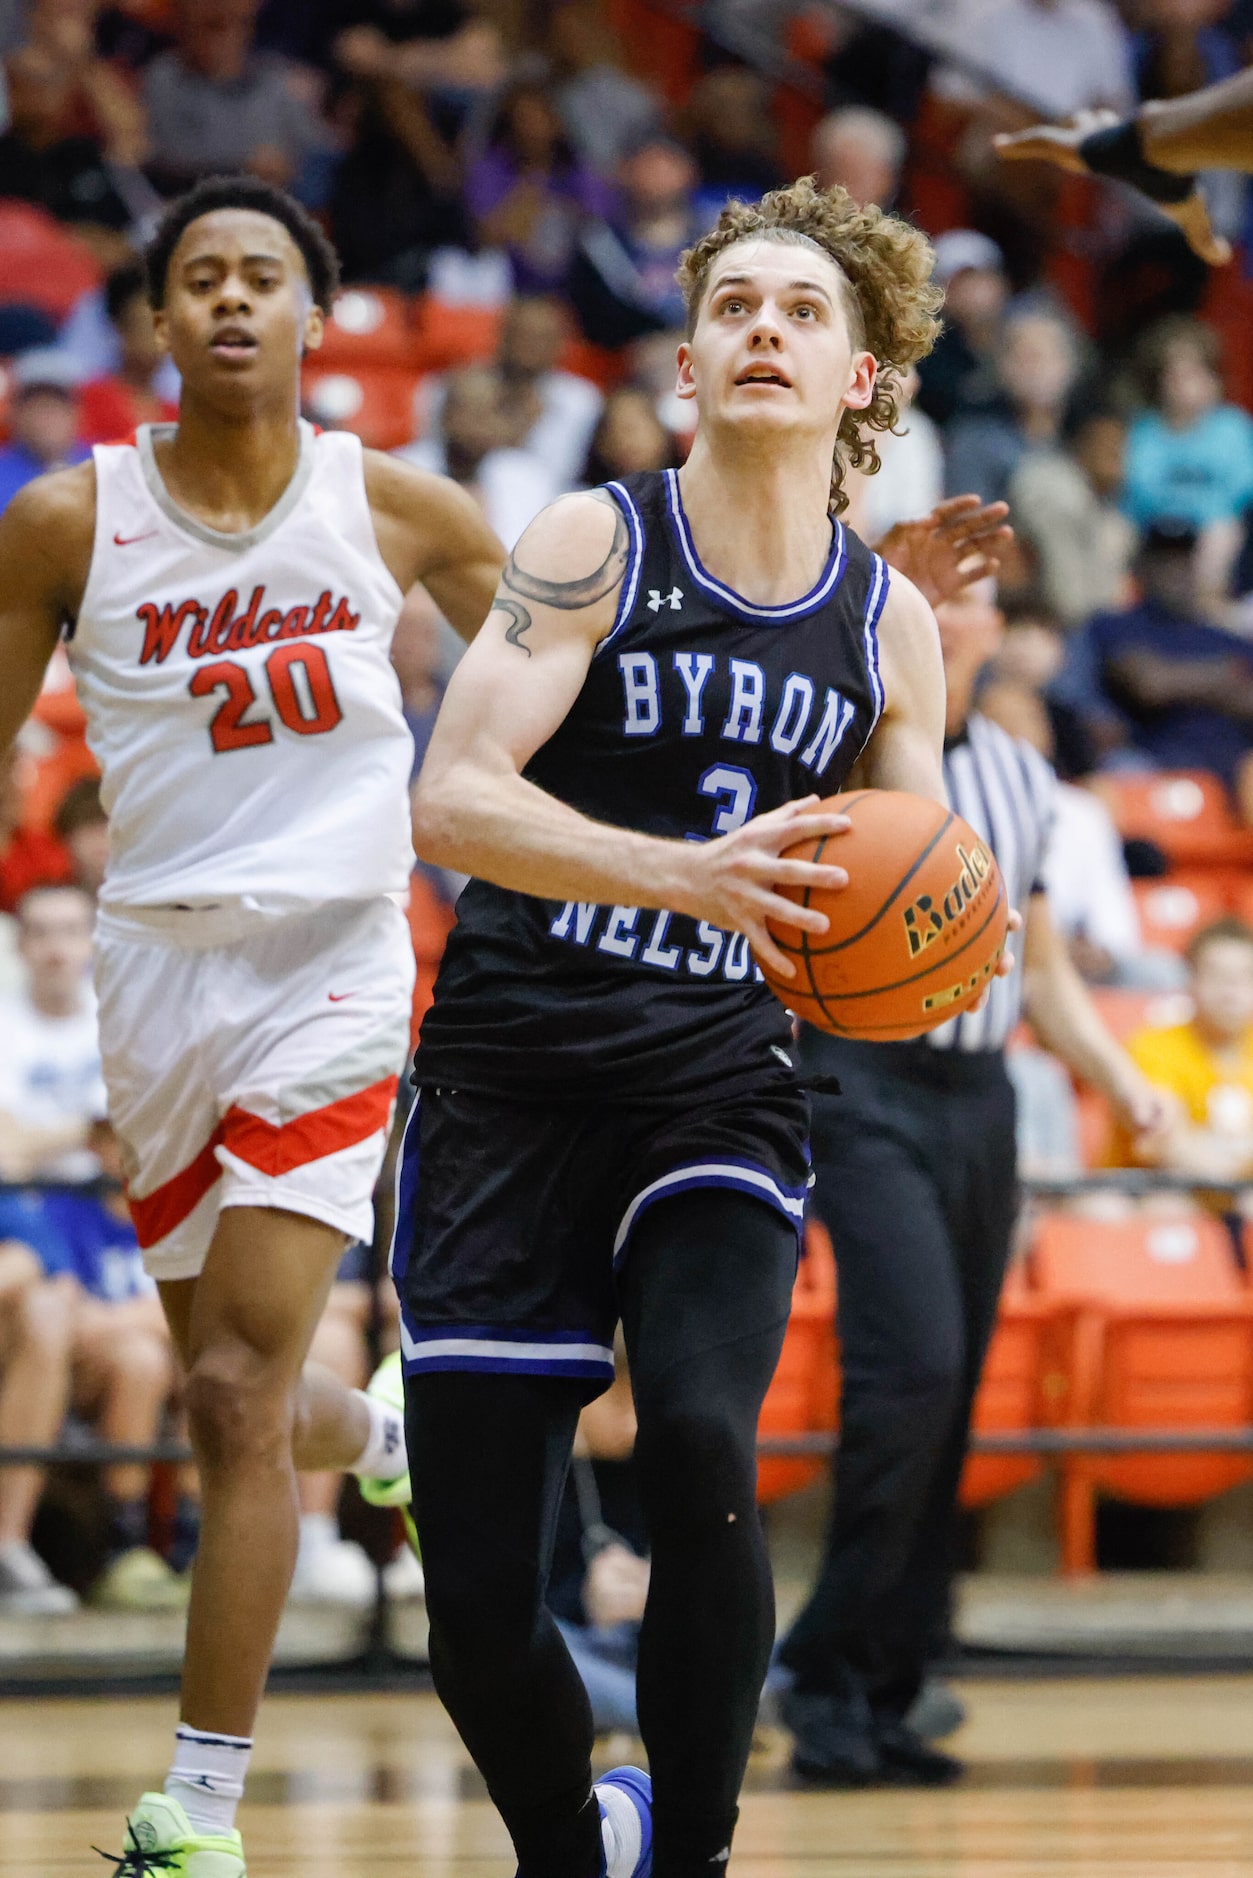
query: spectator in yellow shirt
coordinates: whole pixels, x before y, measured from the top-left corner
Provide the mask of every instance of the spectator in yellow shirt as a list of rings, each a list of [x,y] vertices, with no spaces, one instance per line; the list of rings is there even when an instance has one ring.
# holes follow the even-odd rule
[[[1253,928],[1236,917],[1225,917],[1198,931],[1187,952],[1195,1015],[1185,1025],[1141,1031],[1128,1041],[1128,1052],[1150,1081],[1176,1098],[1174,1121],[1162,1134],[1133,1143],[1124,1136],[1117,1142],[1116,1163],[1149,1165],[1220,1181],[1253,1180]]]

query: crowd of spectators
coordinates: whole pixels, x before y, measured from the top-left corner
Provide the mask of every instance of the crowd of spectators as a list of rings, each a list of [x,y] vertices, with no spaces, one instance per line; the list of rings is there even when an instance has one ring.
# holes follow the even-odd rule
[[[157,346],[137,253],[162,201],[204,173],[245,169],[290,189],[328,226],[352,287],[487,304],[494,316],[482,350],[420,376],[401,455],[470,489],[507,546],[558,492],[682,462],[691,412],[672,395],[681,317],[675,263],[730,196],[759,194],[805,166],[855,198],[913,215],[934,239],[946,330],[909,385],[902,429],[882,440],[882,473],[851,478],[849,520],[871,541],[954,492],[1008,501],[1017,538],[986,616],[987,667],[978,707],[1052,758],[1063,779],[1048,889],[1077,965],[1095,986],[1191,994],[1196,1014],[1139,1057],[1181,1100],[1169,1166],[1252,1173],[1253,935],[1230,918],[1181,949],[1146,942],[1106,783],[1153,770],[1203,771],[1221,780],[1236,819],[1253,828],[1253,434],[1215,305],[1238,302],[1253,258],[1243,180],[1215,181],[1215,218],[1238,245],[1228,281],[1207,282],[1165,220],[1113,185],[1083,185],[1079,204],[1054,173],[995,163],[991,135],[1046,114],[1181,94],[1253,57],[1253,10],[1242,0],[906,0],[873,9],[709,0],[667,69],[674,19],[629,0],[116,0],[0,0],[0,212],[33,213],[86,273],[60,300],[0,277],[0,509],[27,480],[177,411],[178,379]],[[0,1446],[51,1442],[65,1417],[132,1446],[178,1431],[178,1384],[157,1305],[139,1266],[100,1090],[86,965],[92,900],[104,874],[108,830],[62,660],[16,753],[0,765]],[[196,1541],[195,1481],[186,1468],[154,1547],[146,1468],[107,1470],[88,1595],[107,1605],[177,1606]],[[0,1466],[0,1610],[57,1612],[75,1601],[31,1547],[41,1470]],[[296,1595],[364,1603],[372,1569],[336,1526],[339,1480],[306,1482]],[[395,659],[419,764],[455,650],[430,600],[415,591],[397,633]],[[314,1354],[357,1383],[375,1303],[359,1248],[346,1261]],[[411,909],[423,1006],[460,882],[420,866]],[[606,1631],[636,1616],[644,1578],[616,1554],[604,1565]],[[774,81],[784,55],[809,66],[801,87]],[[391,1570],[399,1596],[419,1582],[406,1555]],[[1129,855],[1138,872],[1166,866],[1141,843]],[[309,414],[339,421],[310,384]]]

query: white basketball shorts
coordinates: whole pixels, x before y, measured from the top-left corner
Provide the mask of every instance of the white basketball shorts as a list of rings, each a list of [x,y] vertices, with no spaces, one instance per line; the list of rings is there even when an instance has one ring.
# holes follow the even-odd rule
[[[414,961],[407,920],[391,901],[342,902],[235,931],[225,913],[216,928],[200,924],[197,939],[102,913],[97,928],[95,965],[102,1056],[111,1116],[126,1167],[130,1207],[147,1270],[158,1280],[183,1279],[200,1273],[222,1207],[248,1205],[294,1211],[367,1241],[373,1230],[372,1196],[387,1142],[396,1091],[408,1049]]]

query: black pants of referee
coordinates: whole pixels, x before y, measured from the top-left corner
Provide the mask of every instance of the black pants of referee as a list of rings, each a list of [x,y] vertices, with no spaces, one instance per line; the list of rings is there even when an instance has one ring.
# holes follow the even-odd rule
[[[832,1235],[838,1267],[838,1320],[843,1378],[840,1442],[834,1465],[834,1505],[818,1580],[779,1652],[800,1693],[833,1697],[853,1717],[890,1723],[905,1716],[920,1687],[927,1660],[946,1629],[956,1503],[972,1403],[995,1317],[1017,1206],[1013,1094],[1001,1053],[957,1054],[918,1043],[873,1045],[829,1038],[810,1031],[802,1043],[806,1069],[839,1076],[842,1094],[814,1098],[814,1208]]]

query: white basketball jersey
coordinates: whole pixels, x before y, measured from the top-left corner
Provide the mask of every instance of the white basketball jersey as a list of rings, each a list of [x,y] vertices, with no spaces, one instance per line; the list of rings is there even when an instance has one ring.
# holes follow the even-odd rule
[[[235,536],[212,530],[176,506],[161,480],[153,449],[154,427],[141,427],[135,444],[96,446],[97,503],[93,555],[83,602],[68,648],[110,819],[110,859],[100,902],[110,910],[231,905],[266,916],[338,900],[405,894],[412,862],[408,792],[413,749],[388,651],[403,595],[380,556],[366,497],[360,440],[348,433],[317,434],[302,421],[298,468],[280,502],[254,530]]]

